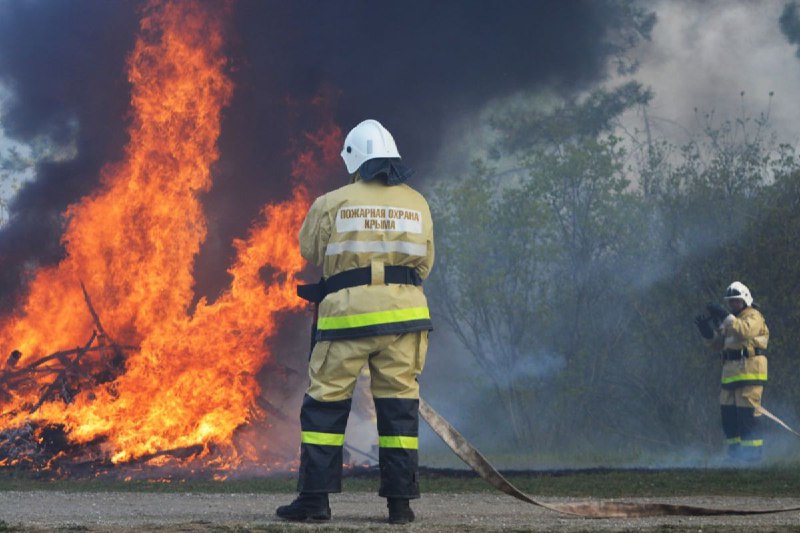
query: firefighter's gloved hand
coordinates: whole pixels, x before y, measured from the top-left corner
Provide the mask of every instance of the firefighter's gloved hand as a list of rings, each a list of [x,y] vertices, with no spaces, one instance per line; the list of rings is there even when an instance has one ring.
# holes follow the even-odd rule
[[[710,323],[711,319],[708,315],[699,315],[695,317],[694,321],[700,333],[704,338],[709,339],[713,338],[714,333],[712,327]]]
[[[715,319],[718,323],[722,321],[731,313],[721,305],[717,303],[709,303],[706,307],[711,317]]]

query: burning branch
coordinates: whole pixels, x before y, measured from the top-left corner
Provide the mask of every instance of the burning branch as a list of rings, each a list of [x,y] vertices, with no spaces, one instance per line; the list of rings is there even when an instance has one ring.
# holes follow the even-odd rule
[[[61,388],[61,396],[66,403],[70,403],[79,387],[70,383],[69,377],[82,377],[93,384],[105,383],[114,380],[124,369],[124,350],[139,350],[137,346],[125,346],[117,344],[105,330],[83,282],[80,283],[86,305],[96,327],[85,346],[70,350],[62,350],[40,358],[21,369],[16,369],[16,365],[22,355],[18,350],[14,350],[6,361],[4,372],[0,376],[0,400],[8,401],[11,397],[8,391],[27,381],[36,383],[35,374],[56,373],[56,377],[45,387],[37,402],[31,408],[29,413],[34,413]],[[102,357],[107,368],[91,376],[81,374],[79,364],[84,354],[99,350],[104,357],[111,348],[112,358]],[[43,368],[37,368],[56,359],[61,363],[61,367],[48,366]],[[92,347],[96,340],[98,345]]]
[[[62,396],[66,403],[71,403],[73,395],[70,391],[66,378],[68,372],[71,371],[77,374],[78,372],[77,365],[82,357],[94,342],[97,336],[97,332],[93,332],[89,340],[83,348],[78,350],[73,360],[69,360],[66,355],[59,358],[64,366],[57,376],[46,388],[35,405],[31,408],[30,413],[34,413],[51,395],[56,389],[60,385],[62,389]]]
[[[88,310],[91,315],[96,328],[92,333],[89,340],[81,347],[69,350],[61,350],[40,358],[22,368],[16,368],[22,354],[18,349],[11,352],[0,376],[0,402],[10,402],[13,397],[8,391],[26,389],[39,386],[41,376],[45,374],[56,374],[53,380],[40,387],[42,391],[37,400],[30,408],[28,412],[32,414],[39,410],[44,403],[51,400],[58,394],[65,403],[71,403],[78,392],[87,385],[92,386],[112,381],[124,371],[124,350],[139,350],[137,346],[126,346],[117,344],[106,331],[86,289],[84,283],[80,282],[81,287]],[[106,366],[92,374],[89,369],[81,370],[81,360],[88,352],[99,351],[101,355],[100,361]],[[20,411],[15,409],[2,414],[14,415]],[[110,347],[113,356],[109,359],[106,355]],[[62,366],[50,364],[42,366],[57,360]]]
[[[78,348],[67,350],[58,351],[43,357],[18,370],[6,370],[0,377],[0,384],[22,375],[37,371],[36,367],[41,365],[46,362],[56,359],[61,360],[66,356],[72,355],[82,351],[86,353],[100,351],[104,348],[100,346],[94,346],[87,349],[82,348]],[[141,349],[137,346],[127,345],[118,346],[121,350],[134,351]],[[54,371],[53,367],[48,367],[43,369],[38,370],[44,372]]]
[[[97,328],[97,330],[100,334],[101,338],[107,339],[113,344],[114,344],[103,327],[97,314],[91,302],[91,300],[85,287],[84,283],[80,280],[80,284],[84,297],[86,303],[90,313]]]
[[[69,350],[61,350],[40,358],[21,368],[16,368],[22,353],[15,349],[7,360],[0,378],[0,400],[7,401],[12,397],[6,390],[38,385],[37,375],[56,373],[55,378],[43,387],[37,401],[29,409],[29,414],[35,413],[45,402],[52,401],[58,394],[65,403],[71,403],[83,385],[93,386],[112,380],[123,370],[123,350],[139,350],[138,346],[125,346],[115,343],[105,330],[85,288],[81,282],[85,301],[96,327],[89,339],[83,346]],[[0,433],[0,465],[17,464],[23,459],[38,466],[47,465],[62,453],[71,449],[63,425],[57,424],[38,425],[27,421],[23,426]],[[93,374],[87,369],[81,369],[82,358],[88,353],[98,351],[103,355],[108,352],[110,346],[114,355],[112,362],[104,361],[113,371],[106,369]],[[106,437],[102,436],[82,445],[88,448],[104,441]],[[61,365],[52,365],[57,360]],[[13,415],[16,411],[5,413]]]
[[[21,356],[21,352],[18,350],[13,350],[9,356],[6,362],[6,369],[11,369],[15,367]]]
[[[170,457],[185,460],[198,456],[206,450],[205,445],[192,445],[190,446],[180,447],[167,450],[162,450],[141,456],[121,464],[132,466],[137,465],[142,465],[158,457]]]
[[[15,370],[10,370],[7,364],[6,369],[0,376],[0,385],[6,385],[7,388],[12,388],[24,379],[29,378],[33,374],[59,373],[63,368],[49,366],[44,368],[36,368],[47,362],[57,359],[62,362],[66,356],[77,354],[79,352],[87,353],[104,350],[106,348],[99,346],[93,346],[87,349],[79,348],[59,351],[43,357],[22,368]],[[139,350],[139,346],[133,346],[123,345],[118,347],[122,350],[131,351]],[[0,388],[0,395],[5,394]]]
[[[99,333],[98,342],[102,352],[105,348],[110,345],[113,355],[109,360],[110,372],[101,383],[113,380],[116,376],[124,371],[125,358],[121,347],[111,338],[103,327],[98,315],[93,305],[83,282],[79,282],[89,311]]]

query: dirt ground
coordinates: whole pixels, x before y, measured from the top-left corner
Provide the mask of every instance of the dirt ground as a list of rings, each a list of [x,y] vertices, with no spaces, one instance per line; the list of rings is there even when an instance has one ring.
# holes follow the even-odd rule
[[[497,494],[426,494],[413,505],[419,519],[409,526],[391,526],[384,523],[386,512],[384,500],[367,493],[347,493],[332,496],[333,521],[308,524],[286,523],[274,516],[274,509],[293,497],[285,494],[239,494],[143,493],[114,492],[102,493],[43,491],[0,491],[0,530],[45,531],[58,530],[81,531],[285,531],[321,531],[388,530],[453,532],[460,531],[645,531],[649,530],[694,531],[723,528],[742,531],[769,530],[800,530],[800,511],[748,516],[638,518],[634,519],[586,519],[562,515]],[[624,501],[655,501],[727,508],[758,508],[800,506],[800,498],[780,498],[696,497],[669,499],[628,499]]]

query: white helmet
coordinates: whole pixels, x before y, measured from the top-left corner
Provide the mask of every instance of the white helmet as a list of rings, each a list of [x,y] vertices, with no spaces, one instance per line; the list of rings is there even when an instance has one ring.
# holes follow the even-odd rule
[[[724,297],[726,301],[734,299],[740,299],[744,301],[747,306],[751,306],[753,302],[753,299],[749,290],[745,285],[738,281],[735,281],[726,289]]]
[[[365,161],[377,158],[400,158],[395,142],[392,136],[378,121],[370,119],[362,122],[352,129],[345,139],[341,155],[350,174],[354,174]]]

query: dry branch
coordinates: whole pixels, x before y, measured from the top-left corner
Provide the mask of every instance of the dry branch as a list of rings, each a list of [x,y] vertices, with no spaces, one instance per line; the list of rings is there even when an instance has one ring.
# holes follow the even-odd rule
[[[20,369],[11,371],[7,370],[0,375],[0,384],[6,383],[16,378],[38,373],[45,373],[58,372],[62,369],[58,367],[35,368],[46,362],[56,359],[60,360],[65,356],[73,355],[81,351],[85,353],[105,350],[105,347],[93,346],[88,349],[78,348],[67,350],[59,351],[43,357]],[[128,351],[136,351],[140,349],[138,346],[133,346],[123,345],[118,348]]]
[[[31,408],[30,413],[34,413],[47,399],[55,390],[60,385],[62,388],[63,397],[71,402],[71,393],[68,392],[65,378],[68,371],[74,369],[82,357],[94,342],[97,337],[97,332],[93,331],[92,335],[84,347],[77,352],[73,360],[69,360],[66,355],[59,358],[65,366],[53,381],[47,387],[35,405]]]
[[[7,359],[6,364],[6,369],[11,369],[15,367],[21,356],[21,352],[18,350],[13,350]]]
[[[155,458],[163,456],[168,456],[180,459],[186,459],[204,452],[205,446],[200,444],[159,451],[141,456],[120,464],[129,465],[134,465],[143,464]]]
[[[108,334],[104,328],[96,311],[93,305],[83,282],[80,281],[81,288],[89,311],[99,333],[98,343],[102,349],[107,346],[111,348],[113,355],[108,361],[109,366],[112,371],[104,381],[110,381],[124,370],[125,357],[122,349]]]
[[[99,333],[102,338],[108,339],[110,343],[114,344],[103,327],[97,314],[91,302],[90,298],[83,282],[80,280],[80,284],[84,297],[87,306]]]
[[[260,396],[256,400],[256,404],[262,409],[268,413],[283,421],[291,421],[292,419],[286,415],[283,411],[266,399]]]

